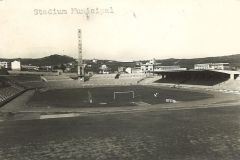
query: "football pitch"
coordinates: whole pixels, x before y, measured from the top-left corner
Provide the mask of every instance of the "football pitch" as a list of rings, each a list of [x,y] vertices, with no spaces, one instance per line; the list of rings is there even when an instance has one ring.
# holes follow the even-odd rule
[[[159,88],[148,86],[116,86],[112,87],[103,87],[85,88],[63,89],[59,89],[43,91],[37,91],[31,99],[29,100],[28,105],[35,107],[47,107],[45,106],[54,107],[106,107],[132,106],[135,106],[142,102],[149,105],[160,104],[166,103],[166,99],[173,99],[178,102],[185,101],[192,101],[204,99],[213,97],[212,95],[200,92],[179,89],[167,88]]]

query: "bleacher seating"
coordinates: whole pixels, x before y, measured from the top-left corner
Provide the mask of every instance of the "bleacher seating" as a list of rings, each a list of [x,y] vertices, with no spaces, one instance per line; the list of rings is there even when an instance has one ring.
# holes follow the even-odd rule
[[[80,82],[79,80],[75,80],[49,81],[47,82],[47,86],[50,88],[75,88],[85,86],[94,86],[119,85],[129,85],[138,84],[138,81],[142,79],[145,76],[142,74],[121,74],[118,79],[115,79],[116,74],[97,74],[95,75],[94,75],[88,80],[84,82]]]
[[[182,84],[199,85],[212,86],[223,82],[228,80],[229,79],[229,75],[223,73],[207,71],[188,71],[184,72],[171,72],[165,73],[165,77],[164,75],[163,78],[155,82],[158,83],[165,83]]]
[[[108,74],[104,75],[103,73],[102,75],[98,74],[100,75],[95,75],[90,78],[89,81],[86,82],[86,84],[97,84],[101,85],[101,84],[105,85],[103,84],[112,85],[126,85],[137,84],[139,80],[143,78],[145,76],[142,74],[121,74],[118,78],[114,78],[116,77],[116,74]]]
[[[0,105],[5,101],[15,96],[21,92],[25,90],[25,88],[12,83],[8,82],[9,86],[6,86],[2,88],[0,88]]]
[[[6,79],[5,77],[1,76],[0,79],[0,89],[3,88],[11,86],[10,85]]]
[[[9,75],[11,76],[6,76],[7,79],[13,83],[18,84],[20,86],[22,86],[26,88],[40,88],[45,87],[43,80],[41,79],[40,75]]]
[[[6,77],[10,80],[14,80],[13,81],[21,83],[22,82],[37,81],[41,81],[41,79],[39,75],[10,75],[12,76],[8,76]]]
[[[61,75],[59,76],[41,76],[47,81],[55,81],[68,80],[73,80],[68,76]]]
[[[26,89],[37,88],[41,88],[46,86],[39,75],[8,75],[6,76],[1,76],[0,79],[0,105],[1,105],[5,102],[15,97],[26,90]]]
[[[224,82],[223,82],[213,87],[217,88],[215,89],[230,90],[236,90],[240,91],[240,80],[229,80]]]

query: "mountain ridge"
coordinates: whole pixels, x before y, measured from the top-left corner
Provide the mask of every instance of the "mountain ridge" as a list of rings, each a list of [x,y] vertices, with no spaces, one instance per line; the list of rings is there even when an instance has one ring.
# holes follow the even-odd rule
[[[229,63],[231,67],[240,67],[240,54],[232,54],[234,55],[220,56],[213,57],[195,58],[186,59],[176,58],[160,59],[156,59],[156,62],[161,63],[161,65],[179,65],[182,67],[189,68],[187,69],[193,68],[194,64],[205,63]],[[75,58],[66,55],[62,55],[54,54],[52,55],[40,58],[34,58],[36,59],[30,58],[16,58],[10,59],[4,58],[0,58],[0,61],[5,61],[10,62],[16,60],[20,60],[23,65],[27,65],[31,64],[32,65],[43,66],[52,65],[50,66],[64,64],[72,62],[77,62]],[[119,61],[113,60],[103,60],[99,59],[98,61],[103,62],[109,61],[108,64],[111,63],[124,63]],[[146,60],[136,60],[132,62],[146,62]],[[86,60],[84,61],[88,61],[90,60]]]

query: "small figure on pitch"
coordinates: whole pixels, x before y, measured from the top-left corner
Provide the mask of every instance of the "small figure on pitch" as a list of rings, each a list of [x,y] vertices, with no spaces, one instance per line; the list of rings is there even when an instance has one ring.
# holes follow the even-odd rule
[[[159,97],[160,94],[157,92],[155,94],[154,92],[154,97],[157,97],[155,98]]]

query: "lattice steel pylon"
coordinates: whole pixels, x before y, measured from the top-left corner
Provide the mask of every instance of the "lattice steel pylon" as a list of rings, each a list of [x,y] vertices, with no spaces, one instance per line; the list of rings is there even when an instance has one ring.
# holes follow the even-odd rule
[[[82,36],[81,32],[82,33],[81,29],[78,29],[78,73],[77,73],[79,78],[82,78],[80,79],[84,78],[84,66],[82,56]]]

